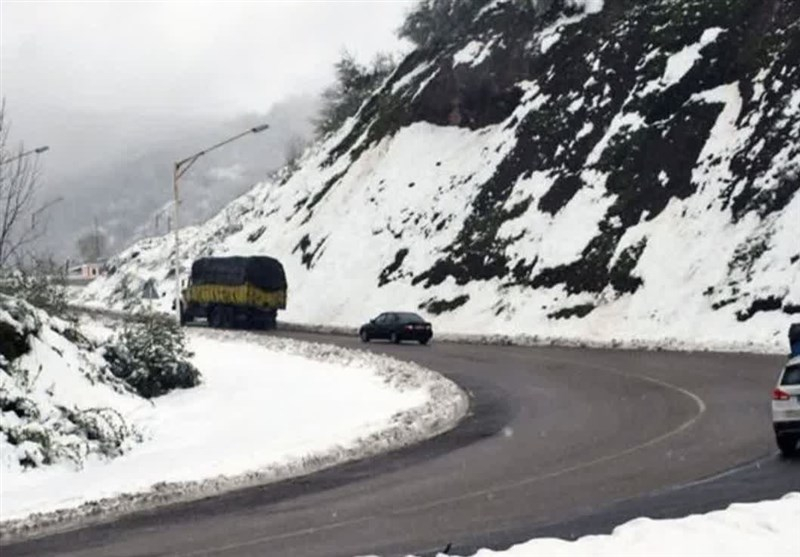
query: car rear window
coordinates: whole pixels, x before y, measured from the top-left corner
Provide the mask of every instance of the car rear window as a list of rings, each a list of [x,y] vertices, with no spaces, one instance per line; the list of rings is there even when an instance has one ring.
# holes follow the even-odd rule
[[[398,313],[400,321],[407,323],[425,323],[424,319],[418,315],[413,313]]]
[[[792,365],[794,366],[787,367],[784,373],[781,381],[781,385],[800,385],[800,365]]]

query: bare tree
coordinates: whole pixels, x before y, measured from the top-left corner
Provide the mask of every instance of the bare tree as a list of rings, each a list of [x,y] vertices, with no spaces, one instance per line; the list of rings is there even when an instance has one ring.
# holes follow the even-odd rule
[[[39,237],[42,228],[34,226],[33,222],[28,220],[34,202],[39,176],[38,152],[26,152],[21,142],[16,149],[9,146],[9,127],[5,112],[5,99],[0,105],[0,269],[6,268],[10,262],[23,258],[25,248]]]

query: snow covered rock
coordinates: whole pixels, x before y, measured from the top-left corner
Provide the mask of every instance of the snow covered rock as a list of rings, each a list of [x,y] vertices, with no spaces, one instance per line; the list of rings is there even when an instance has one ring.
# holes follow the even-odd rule
[[[645,3],[628,0],[496,2],[483,5],[463,31],[443,42],[413,51],[338,132],[306,153],[299,170],[279,181],[259,184],[202,226],[183,230],[185,270],[192,258],[212,254],[269,254],[284,262],[291,292],[284,321],[355,326],[379,311],[400,306],[433,316],[437,330],[455,333],[522,335],[596,342],[632,341],[642,344],[784,350],[785,327],[800,308],[800,66],[800,3],[781,0],[657,0]],[[167,310],[172,296],[171,238],[148,238],[115,257],[112,275],[88,286],[82,301],[120,308],[124,286],[137,291],[151,279],[162,296],[157,303]]]

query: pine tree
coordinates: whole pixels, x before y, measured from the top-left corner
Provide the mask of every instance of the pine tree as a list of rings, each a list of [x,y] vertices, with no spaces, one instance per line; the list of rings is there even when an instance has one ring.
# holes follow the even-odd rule
[[[317,136],[323,136],[338,129],[348,117],[355,115],[363,103],[369,96],[394,69],[395,65],[393,58],[386,54],[379,54],[368,67],[359,64],[349,52],[344,51],[335,65],[336,83],[324,91],[322,95],[323,99],[320,115],[315,123]]]
[[[479,12],[487,3],[483,0],[422,0],[408,14],[403,24],[398,31],[399,36],[409,40],[419,47],[424,48],[437,47],[461,36],[469,30]]]

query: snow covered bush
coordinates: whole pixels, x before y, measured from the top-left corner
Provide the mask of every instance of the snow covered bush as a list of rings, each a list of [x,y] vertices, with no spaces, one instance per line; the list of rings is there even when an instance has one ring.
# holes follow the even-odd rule
[[[116,401],[135,398],[126,385],[109,373],[105,363],[94,345],[79,332],[72,323],[56,318],[20,299],[0,294],[0,464],[4,468],[33,468],[67,460],[79,467],[91,453],[110,458],[123,453],[129,442],[139,440],[139,435],[114,407]]]
[[[44,310],[50,314],[62,318],[69,318],[67,294],[63,277],[46,272],[44,266],[38,263],[31,269],[18,269],[2,281],[0,292],[23,300],[34,306]]]
[[[4,442],[14,448],[15,459],[22,468],[32,468],[67,460],[79,467],[89,454],[94,453],[110,458],[118,456],[124,452],[126,439],[131,436],[138,437],[119,412],[111,408],[94,408],[82,409],[57,405],[53,407],[37,400],[31,387],[13,366],[10,374],[12,381],[4,381],[0,389],[0,433],[4,438]]]
[[[106,349],[104,355],[113,374],[127,382],[140,395],[146,398],[157,397],[179,388],[192,388],[200,383],[200,372],[188,361],[192,355],[186,347],[183,331],[173,320],[154,312],[147,310],[138,312],[126,321],[121,332],[114,338]]]

